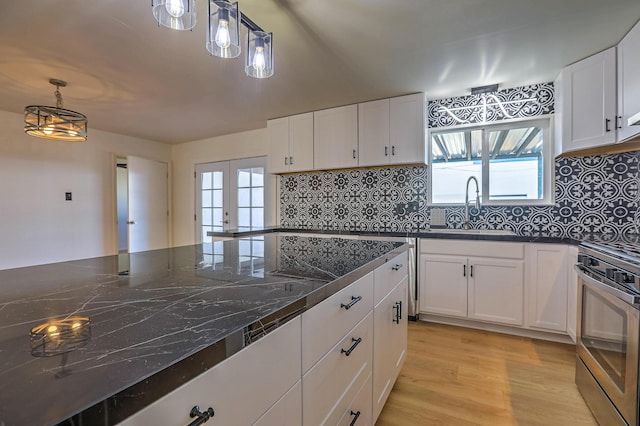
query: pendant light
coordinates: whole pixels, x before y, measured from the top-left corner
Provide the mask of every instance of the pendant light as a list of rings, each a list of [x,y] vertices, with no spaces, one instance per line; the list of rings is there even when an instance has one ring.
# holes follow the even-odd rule
[[[196,15],[195,0],[152,0],[152,8],[153,14],[159,25],[176,30],[189,30],[193,29],[196,23]]]
[[[272,45],[272,41],[273,37],[272,33],[267,33],[261,30],[255,30],[249,29],[247,37],[247,47],[245,67],[246,74],[251,77],[258,78],[267,78],[272,76],[274,72]]]
[[[222,0],[209,0],[209,22],[207,34],[206,48],[212,55],[223,58],[234,58],[239,56],[241,51],[239,39],[240,39],[240,29],[238,19],[238,3],[232,3]]]
[[[54,93],[56,100],[56,107],[51,106],[31,105],[25,107],[24,130],[26,134],[37,137],[54,140],[73,142],[84,142],[87,138],[87,117],[83,114],[63,108],[63,101],[59,88],[68,85],[65,81],[50,78],[49,83],[57,87]]]

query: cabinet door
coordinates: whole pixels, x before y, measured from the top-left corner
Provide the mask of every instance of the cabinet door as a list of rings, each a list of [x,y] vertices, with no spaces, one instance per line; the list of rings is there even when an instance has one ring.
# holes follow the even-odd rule
[[[359,159],[359,166],[369,166],[390,164],[391,148],[389,144],[389,122],[390,118],[389,113],[389,99],[384,99],[376,101],[364,103],[358,105],[358,125],[359,131],[358,135]]]
[[[426,126],[425,109],[426,110],[424,93],[417,94],[393,98],[390,99],[390,128],[391,164],[425,163],[425,148],[426,140],[425,138]]]
[[[319,170],[358,167],[358,141],[357,104],[314,112],[314,169]]]
[[[469,258],[469,281],[468,304],[468,318],[514,325],[523,325],[523,306],[524,272],[523,261],[479,258]]]
[[[373,419],[377,419],[390,393],[406,357],[407,347],[407,308],[408,278],[404,278],[374,309],[374,337],[373,370]]]
[[[528,264],[528,283],[527,288],[528,298],[528,318],[527,322],[530,327],[540,328],[557,331],[566,331],[567,319],[567,246],[556,244],[530,244],[527,258]]]
[[[560,82],[563,86],[561,91],[562,97],[562,153],[616,143],[616,51],[614,47],[576,63],[564,69]]]
[[[272,120],[268,120],[267,124],[268,142],[268,172],[273,174],[289,172],[289,118],[287,117]]]
[[[289,117],[289,171],[293,172],[313,170],[313,150],[314,140],[313,129],[314,125],[313,120],[313,113],[306,113]]]
[[[467,318],[467,257],[454,256],[420,255],[419,273],[420,297],[419,304],[421,312]]]
[[[632,137],[640,133],[640,125],[629,125],[628,121],[631,116],[640,113],[640,22],[628,33],[618,45],[618,113],[621,117],[621,127],[618,131],[618,140],[623,141]]]

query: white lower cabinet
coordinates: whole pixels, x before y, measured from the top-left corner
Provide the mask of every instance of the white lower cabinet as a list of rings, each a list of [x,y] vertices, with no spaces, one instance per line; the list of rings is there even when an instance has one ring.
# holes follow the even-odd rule
[[[338,405],[352,385],[360,377],[364,379],[370,374],[372,366],[373,328],[373,317],[371,311],[364,319],[349,332],[313,367],[303,377],[303,425],[318,425],[331,424],[331,420]]]
[[[563,332],[567,331],[568,283],[568,247],[560,244],[528,244],[527,251],[528,280],[527,284],[528,294],[528,311],[527,326],[534,328],[538,328],[546,330]]]
[[[407,351],[407,312],[408,278],[406,277],[398,284],[374,308],[374,355],[373,366],[374,370],[373,379],[373,420],[377,419],[390,393],[406,357]]]
[[[364,384],[361,386],[356,395],[350,403],[346,405],[346,408],[342,410],[343,414],[336,424],[340,426],[364,426],[373,424],[372,417],[372,397],[371,393],[372,387],[372,375],[370,374]]]
[[[504,324],[521,326],[523,322],[524,263],[522,260],[482,258],[468,258],[468,318],[472,319]]]
[[[215,413],[210,424],[231,425],[250,425],[257,421],[262,415],[300,380],[301,362],[301,321],[298,316],[273,332],[242,350],[158,400],[121,423],[122,426],[152,425],[183,426],[194,420],[189,417],[190,408],[197,405],[203,410],[212,407]]]
[[[561,244],[527,243],[509,243],[486,241],[472,241],[424,239],[420,243],[421,248],[418,268],[419,290],[419,305],[421,313],[441,317],[459,318],[546,332],[567,334],[575,340],[577,280],[573,268],[577,255],[577,248]]]
[[[487,243],[472,241],[461,242],[447,241],[440,252],[453,253],[457,252],[462,255],[435,255],[421,250],[419,269],[420,291],[420,310],[425,313],[472,319],[510,325],[523,325],[523,298],[524,278],[523,251],[522,244],[515,243],[511,246],[504,242],[492,253],[491,243],[483,249],[482,245]],[[508,258],[468,257],[469,254],[489,253]],[[433,243],[426,243],[426,250],[430,250]],[[431,248],[434,252],[437,245]]]

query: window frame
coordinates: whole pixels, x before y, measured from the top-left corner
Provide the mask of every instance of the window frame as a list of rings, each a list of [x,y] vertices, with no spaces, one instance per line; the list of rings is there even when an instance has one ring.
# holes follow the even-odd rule
[[[458,203],[434,203],[432,198],[433,186],[433,175],[432,146],[434,134],[444,134],[478,130],[482,131],[482,137],[481,194],[481,204],[487,206],[544,206],[555,205],[555,162],[553,136],[553,115],[543,115],[535,118],[518,119],[476,124],[471,124],[432,129],[428,129],[427,146],[428,172],[427,205],[433,207],[456,206],[464,206],[464,202]],[[489,132],[522,128],[525,127],[541,127],[543,134],[543,199],[534,199],[489,200],[489,157],[488,152]]]

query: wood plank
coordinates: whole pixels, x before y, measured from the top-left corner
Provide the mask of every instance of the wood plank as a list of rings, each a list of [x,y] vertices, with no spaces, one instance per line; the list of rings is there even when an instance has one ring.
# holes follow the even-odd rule
[[[408,355],[401,373],[377,422],[376,426],[426,425],[538,425],[542,426],[565,425],[597,425],[574,384],[576,346],[453,326],[419,321],[409,323]]]

